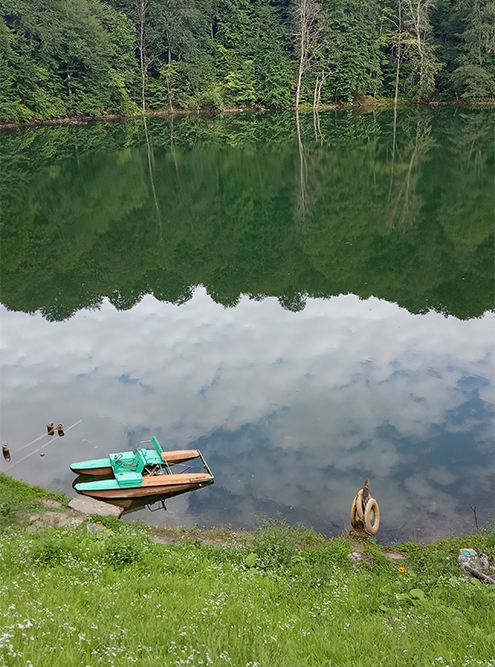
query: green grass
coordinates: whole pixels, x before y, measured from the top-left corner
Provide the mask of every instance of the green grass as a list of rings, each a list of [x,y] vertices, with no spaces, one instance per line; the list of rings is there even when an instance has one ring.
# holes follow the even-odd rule
[[[67,504],[68,498],[0,475],[0,667],[84,667],[138,665],[157,667],[173,665],[204,665],[246,667],[395,666],[495,666],[495,634],[494,629],[495,587],[461,575],[457,561],[458,549],[470,547],[495,559],[495,533],[492,527],[477,535],[449,538],[424,547],[413,542],[392,547],[405,556],[398,564],[386,559],[386,549],[370,541],[360,543],[365,559],[352,568],[348,554],[358,546],[348,536],[328,540],[303,527],[291,528],[282,521],[262,520],[254,533],[237,533],[223,529],[204,531],[198,529],[154,531],[158,536],[180,540],[179,544],[156,545],[150,540],[151,528],[96,516],[74,529],[46,528],[30,534],[21,522],[25,513],[43,508],[39,501],[46,498]],[[88,532],[87,523],[100,523],[101,531]]]
[[[4,527],[17,524],[22,514],[46,509],[39,500],[46,499],[56,500],[61,503],[63,507],[66,507],[70,499],[63,494],[56,493],[48,491],[38,486],[31,486],[23,482],[13,479],[4,473],[0,473],[0,527]]]
[[[495,557],[495,535],[490,531],[473,536],[443,540],[425,547],[410,544],[394,547],[405,552],[404,573],[385,558],[382,548],[370,542],[365,548],[367,559],[353,568],[347,558],[352,546],[348,539],[317,540],[315,545],[298,550],[302,534],[308,541],[308,532],[294,531],[282,523],[269,522],[262,525],[247,548],[222,547],[188,542],[177,545],[156,545],[148,538],[146,528],[111,520],[100,520],[106,529],[88,534],[85,524],[72,530],[48,529],[29,534],[21,527],[0,530],[0,667],[107,666],[229,665],[243,667],[398,666],[495,665],[495,636],[493,625],[495,606],[495,587],[461,577],[456,557],[460,547],[471,547]]]

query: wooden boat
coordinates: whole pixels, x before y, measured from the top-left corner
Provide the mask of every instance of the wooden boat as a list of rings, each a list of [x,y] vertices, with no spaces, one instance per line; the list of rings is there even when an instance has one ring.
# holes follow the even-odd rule
[[[73,472],[80,475],[103,476],[113,474],[112,461],[112,457],[119,457],[124,461],[132,461],[137,453],[135,452],[125,452],[117,454],[113,454],[106,458],[90,460],[71,464],[70,467]],[[161,451],[162,463],[175,464],[181,463],[201,456],[199,450],[176,450],[172,451]],[[161,463],[159,459],[157,463]]]
[[[199,450],[177,450],[165,453],[154,436],[152,440],[140,442],[135,451],[110,454],[108,458],[85,461],[71,464],[71,470],[76,473],[97,476],[113,476],[107,479],[101,479],[89,482],[76,483],[74,487],[77,492],[92,497],[106,499],[135,498],[165,494],[173,494],[198,488],[213,483],[214,477],[203,456]],[[184,472],[174,473],[170,467],[196,458],[200,458],[203,464],[204,472],[194,473]],[[147,443],[154,444],[153,449],[142,447]]]

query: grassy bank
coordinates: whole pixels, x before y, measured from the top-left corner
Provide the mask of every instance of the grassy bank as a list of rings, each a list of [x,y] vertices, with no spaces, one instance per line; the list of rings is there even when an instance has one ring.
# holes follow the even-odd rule
[[[411,543],[383,549],[372,542],[357,543],[349,537],[326,540],[309,531],[292,529],[282,523],[266,523],[248,539],[222,547],[184,539],[180,544],[155,544],[147,527],[94,517],[72,529],[40,528],[34,532],[23,521],[22,503],[38,503],[36,492],[23,500],[23,486],[16,482],[5,485],[5,476],[0,476],[0,507],[16,503],[17,510],[4,513],[0,535],[0,667],[88,666],[136,664],[150,666],[187,665],[226,665],[252,667],[347,665],[352,666],[495,665],[495,634],[493,630],[495,587],[462,576],[456,561],[459,547],[471,547],[495,557],[495,534],[490,531],[467,537],[454,537],[426,546]],[[359,549],[363,558],[353,566],[348,554]]]

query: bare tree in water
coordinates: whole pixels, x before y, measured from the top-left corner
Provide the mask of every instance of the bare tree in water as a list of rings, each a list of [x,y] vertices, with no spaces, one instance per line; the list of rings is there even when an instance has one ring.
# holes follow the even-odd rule
[[[302,220],[306,219],[307,209],[307,170],[305,150],[302,140],[299,113],[298,109],[296,107],[296,125],[299,153],[299,192],[297,209],[297,216]]]
[[[303,139],[303,130],[299,113],[296,109],[296,129],[298,145],[299,161],[299,172],[298,176],[299,186],[297,196],[297,202],[295,208],[295,217],[298,223],[299,229],[306,233],[315,224],[314,213],[315,206],[318,200],[322,195],[322,182],[320,166],[321,160],[325,153],[315,147],[305,146]],[[321,142],[323,145],[323,136],[320,131]]]
[[[414,225],[419,215],[423,201],[417,190],[417,183],[419,175],[419,166],[435,143],[431,133],[431,114],[421,109],[417,112],[415,135],[401,150],[395,148],[395,136],[394,140],[394,148],[391,165],[391,177],[389,193],[388,213],[387,217],[389,226],[403,229]]]
[[[147,125],[146,117],[143,118],[147,146],[148,162],[148,168],[154,204],[156,218],[159,234],[160,243],[163,243],[163,230],[161,218],[161,214],[155,186],[154,167],[154,156],[153,147],[149,135]]]

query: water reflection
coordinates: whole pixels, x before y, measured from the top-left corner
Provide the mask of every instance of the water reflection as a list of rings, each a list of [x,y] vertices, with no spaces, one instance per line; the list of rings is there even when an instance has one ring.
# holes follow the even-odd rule
[[[166,449],[197,448],[203,451],[215,475],[215,486],[170,501],[168,514],[146,515],[147,520],[181,524],[250,526],[255,514],[284,515],[330,534],[344,528],[354,492],[368,475],[382,512],[381,540],[420,534],[423,538],[471,528],[471,504],[485,517],[493,506],[493,458],[491,418],[493,414],[492,316],[466,321],[431,313],[419,317],[384,301],[343,296],[324,301],[309,299],[303,311],[295,313],[282,309],[274,298],[258,303],[243,297],[235,309],[224,309],[198,289],[191,300],[179,308],[148,296],[128,312],[117,312],[107,300],[97,311],[82,311],[65,322],[49,323],[41,315],[3,314],[3,415],[2,438],[10,440],[14,466],[17,456],[13,443],[28,443],[51,415],[68,425],[65,438],[51,439],[41,460],[36,453],[16,468],[15,476],[69,492],[73,474],[67,468],[72,461],[98,457],[155,434]]]
[[[51,321],[63,320],[83,307],[97,307],[105,295],[119,309],[131,308],[145,293],[178,305],[190,299],[195,287],[203,284],[216,302],[233,307],[244,293],[256,299],[275,295],[286,309],[302,309],[305,296],[324,297],[347,293],[384,298],[417,313],[434,310],[462,318],[476,317],[494,307],[493,282],[494,243],[493,138],[495,113],[476,111],[460,114],[451,110],[402,109],[395,124],[392,112],[356,116],[351,113],[320,114],[320,139],[315,141],[312,115],[270,114],[207,119],[187,117],[173,122],[165,119],[127,123],[88,127],[44,128],[3,134],[0,189],[3,213],[0,298],[10,310],[40,311]]]
[[[411,109],[373,114],[269,114],[134,121],[84,127],[42,128],[3,134],[0,188],[3,221],[0,254],[2,269],[2,440],[9,440],[12,460],[0,464],[14,476],[71,493],[69,463],[127,449],[155,434],[166,449],[200,448],[215,473],[215,487],[171,499],[166,513],[147,514],[147,520],[181,524],[251,526],[255,515],[282,513],[330,535],[346,526],[353,496],[368,476],[382,512],[381,540],[433,536],[472,528],[471,504],[483,520],[493,509],[493,265],[494,259],[493,112]],[[65,438],[49,439],[45,424],[65,424]]]

